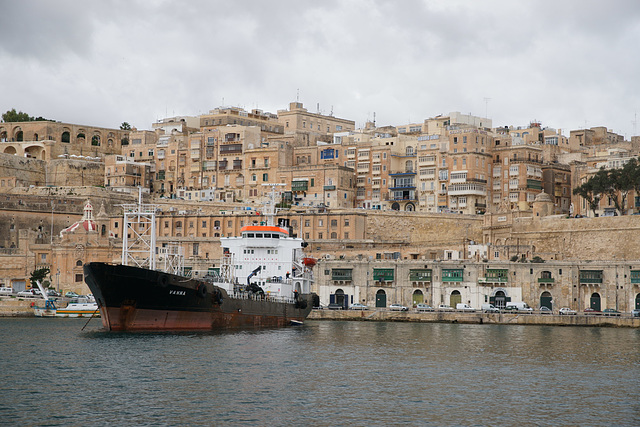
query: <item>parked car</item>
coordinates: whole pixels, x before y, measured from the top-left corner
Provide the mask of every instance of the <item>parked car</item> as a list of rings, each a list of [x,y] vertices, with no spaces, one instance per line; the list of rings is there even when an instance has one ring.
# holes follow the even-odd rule
[[[551,308],[544,306],[540,306],[539,309],[540,314],[553,314],[552,309],[549,309]]]
[[[14,291],[12,287],[0,287],[0,295],[9,296],[10,296],[14,294]]]
[[[416,309],[418,312],[433,311],[434,311],[434,308],[424,303],[420,303],[416,305]]]
[[[453,309],[454,308],[450,306],[445,304],[439,304],[437,310],[440,311],[452,311]]]
[[[17,293],[17,296],[22,297],[34,297],[40,294],[39,290],[36,294],[35,290],[36,291],[35,289],[29,289],[27,290],[21,291]]]
[[[631,316],[634,317],[640,317],[640,309],[635,309],[631,311]]]
[[[369,307],[365,305],[360,303],[354,303],[348,308],[351,310],[367,310],[368,308]]]
[[[408,311],[408,307],[395,303],[397,304],[392,304],[388,307],[392,311]]]
[[[328,309],[333,310],[343,310],[344,308],[341,304],[335,303],[330,303],[327,307]]]
[[[74,292],[70,291],[68,292],[66,292],[65,295],[66,298],[76,298],[80,295]]]
[[[577,315],[577,311],[572,309],[568,307],[563,307],[559,309],[559,315]]]
[[[494,304],[484,303],[486,304],[482,304],[482,311],[485,313],[499,313],[500,310],[493,305]]]
[[[621,312],[617,310],[612,308],[607,308],[602,311],[602,314],[605,316],[620,316]]]
[[[60,297],[61,295],[61,293],[53,289],[48,289],[47,291],[47,295],[49,296],[56,297]]]
[[[585,307],[584,313],[588,315],[597,315],[602,313],[598,310],[592,309],[594,308],[587,307],[586,309]]]

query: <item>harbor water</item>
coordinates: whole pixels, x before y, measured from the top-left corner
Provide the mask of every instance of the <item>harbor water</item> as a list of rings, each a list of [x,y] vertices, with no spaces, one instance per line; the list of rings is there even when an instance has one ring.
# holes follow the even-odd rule
[[[335,425],[456,425],[479,426],[502,425],[640,425],[640,329],[618,328],[337,321],[307,321],[304,326],[279,329],[201,333],[104,333],[99,321],[82,319],[0,318],[0,425],[77,425],[249,425],[253,426],[298,425],[326,426]]]

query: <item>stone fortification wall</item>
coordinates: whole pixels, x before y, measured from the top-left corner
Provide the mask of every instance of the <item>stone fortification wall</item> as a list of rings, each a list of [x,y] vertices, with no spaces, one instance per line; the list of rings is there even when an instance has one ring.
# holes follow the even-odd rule
[[[41,160],[0,153],[0,178],[16,177],[16,187],[43,186],[104,186],[104,163],[91,161],[68,159],[57,159],[48,162]],[[6,188],[0,187],[0,191],[5,192]]]
[[[0,178],[16,177],[17,185],[25,186],[34,185],[45,185],[46,177],[45,167],[46,163],[45,161],[32,158],[27,158],[8,154],[0,153]],[[0,187],[0,191],[5,191],[5,188]]]
[[[47,163],[47,185],[62,186],[104,186],[105,166],[103,162],[76,160],[60,159],[58,160],[53,160]]]
[[[544,259],[550,259],[555,253],[556,259],[577,260],[635,260],[640,259],[640,216],[635,215],[628,216],[587,218],[564,218],[556,217],[536,219],[526,218],[516,219],[513,224],[512,238],[518,240],[522,244],[529,244],[535,246],[535,254],[539,255]]]
[[[482,228],[483,222],[482,217],[478,216],[451,214],[431,214],[408,212],[374,212],[367,214],[366,237],[375,242],[395,242],[400,241],[410,246],[418,248],[446,249],[461,248],[464,241],[482,242]]]

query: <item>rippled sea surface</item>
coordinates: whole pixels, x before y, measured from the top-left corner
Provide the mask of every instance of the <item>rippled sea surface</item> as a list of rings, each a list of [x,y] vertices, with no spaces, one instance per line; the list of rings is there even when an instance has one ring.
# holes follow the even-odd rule
[[[0,319],[0,424],[15,425],[297,425],[469,425],[640,425],[640,330],[606,328],[308,321],[304,326],[278,329],[207,333],[109,333],[102,331],[100,321],[92,320],[82,332],[86,319]]]

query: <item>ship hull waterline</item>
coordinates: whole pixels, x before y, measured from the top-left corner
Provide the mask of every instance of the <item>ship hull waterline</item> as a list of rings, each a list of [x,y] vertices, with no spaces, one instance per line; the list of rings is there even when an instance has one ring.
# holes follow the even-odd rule
[[[279,327],[300,323],[309,315],[312,305],[313,294],[301,295],[296,302],[283,302],[257,296],[239,295],[230,297],[224,289],[203,281],[135,267],[104,263],[89,263],[84,266],[85,280],[92,292],[100,309],[101,319],[105,329],[113,331],[212,330],[235,328],[250,328]]]

